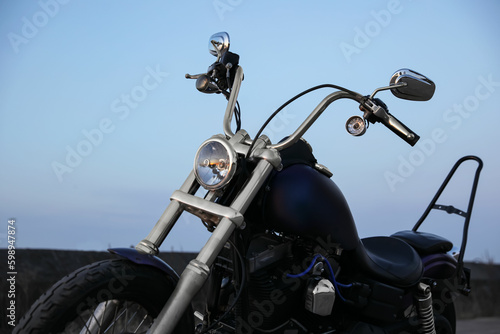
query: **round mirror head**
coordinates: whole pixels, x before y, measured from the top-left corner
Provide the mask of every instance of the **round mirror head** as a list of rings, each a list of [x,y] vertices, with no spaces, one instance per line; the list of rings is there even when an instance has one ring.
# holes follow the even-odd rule
[[[226,32],[220,32],[215,34],[214,34],[210,37],[209,42],[209,46],[208,44],[210,54],[211,54],[219,58],[229,49],[230,41],[229,34]]]

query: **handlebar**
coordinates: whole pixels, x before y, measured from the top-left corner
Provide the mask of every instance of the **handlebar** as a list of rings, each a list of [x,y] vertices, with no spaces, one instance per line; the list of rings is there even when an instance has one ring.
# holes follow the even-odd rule
[[[231,124],[233,112],[236,105],[237,98],[241,85],[243,78],[243,69],[239,65],[236,71],[234,80],[233,84],[226,109],[224,117],[223,129],[226,136],[230,138],[234,136],[234,134],[231,129]],[[248,144],[251,144],[252,140],[248,139]]]
[[[298,141],[329,105],[337,100],[346,98],[354,100],[370,110],[370,113],[376,117],[376,121],[380,122],[413,147],[420,137],[395,117],[389,113],[382,107],[374,103],[372,99],[355,92],[341,91],[337,91],[324,98],[298,128],[285,140],[279,143],[268,146],[268,148],[279,150],[285,149]],[[224,117],[223,126],[224,132],[227,138],[231,138],[235,135],[231,128],[232,117],[243,78],[243,70],[241,66],[238,66],[229,97]],[[253,139],[247,137],[243,144],[251,145]]]
[[[364,98],[361,94],[355,93],[356,95],[347,92],[341,91],[337,91],[330,94],[321,101],[318,105],[304,121],[297,129],[296,131],[285,140],[277,144],[272,145],[269,147],[275,149],[280,150],[284,149],[290,146],[299,140],[302,136],[317,119],[330,104],[337,100],[345,98],[354,100],[360,103],[362,102]]]

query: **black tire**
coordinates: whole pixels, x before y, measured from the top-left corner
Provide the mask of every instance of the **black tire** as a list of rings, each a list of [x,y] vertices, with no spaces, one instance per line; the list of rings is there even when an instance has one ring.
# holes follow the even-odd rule
[[[444,309],[441,305],[440,312],[436,312],[436,307],[434,314],[436,334],[456,334],[456,317],[454,304],[453,302],[445,304],[443,301]]]
[[[449,320],[445,317],[441,315],[437,315],[436,317],[435,315],[435,326],[436,334],[454,334],[455,332]]]
[[[139,265],[125,259],[115,259],[97,262],[77,270],[59,281],[37,300],[15,328],[13,333],[28,334],[67,333],[78,333],[96,319],[96,308],[102,311],[107,312],[111,320],[110,324],[116,327],[114,333],[135,333],[136,328],[122,327],[133,322],[132,312],[141,319],[134,325],[140,325],[136,333],[145,333],[168,299],[175,287],[173,280],[160,270],[151,266]],[[193,333],[194,327],[192,310],[187,310],[176,328],[175,333]],[[101,320],[106,316],[97,316]]]
[[[435,294],[438,298],[433,301],[434,314],[436,334],[456,334],[456,317],[454,301],[453,293],[446,289],[442,289],[432,293],[434,297]]]

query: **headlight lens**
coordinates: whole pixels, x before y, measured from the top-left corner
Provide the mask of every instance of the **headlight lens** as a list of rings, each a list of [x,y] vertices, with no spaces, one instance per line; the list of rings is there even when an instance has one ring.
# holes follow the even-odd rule
[[[195,175],[198,181],[205,189],[210,190],[220,189],[230,181],[236,169],[236,154],[226,140],[221,138],[213,138],[204,142],[199,148],[195,158],[194,167]]]

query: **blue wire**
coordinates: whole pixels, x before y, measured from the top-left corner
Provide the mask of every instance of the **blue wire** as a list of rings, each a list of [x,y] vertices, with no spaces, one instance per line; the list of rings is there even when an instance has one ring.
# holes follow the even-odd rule
[[[311,263],[307,269],[301,273],[297,274],[287,274],[287,277],[296,278],[301,277],[308,273],[313,267],[319,257],[320,257],[324,258],[319,254],[313,258],[313,259]]]
[[[330,264],[328,260],[320,254],[317,254],[313,259],[310,264],[308,268],[304,271],[298,274],[287,274],[287,277],[294,278],[296,278],[301,277],[305,275],[312,269],[318,258],[320,258],[326,263],[329,270],[329,275],[332,282],[336,290],[338,295],[341,299],[341,300],[346,301],[344,297],[342,295],[340,291],[339,287],[347,288],[352,287],[352,284],[345,284],[339,283],[336,281],[333,269]]]
[[[346,284],[348,285],[342,284],[337,282],[334,276],[333,268],[331,266],[329,262],[325,259],[327,261],[325,261],[329,269],[331,275],[332,281],[339,297],[341,298],[341,300],[345,302],[346,301],[344,297],[342,295],[340,291],[339,286],[347,288],[350,287],[352,287],[352,284]]]

